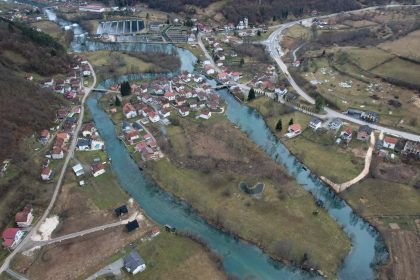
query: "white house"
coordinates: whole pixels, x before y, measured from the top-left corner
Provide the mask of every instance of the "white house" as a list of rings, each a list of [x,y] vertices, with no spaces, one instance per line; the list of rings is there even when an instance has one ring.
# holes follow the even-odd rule
[[[152,111],[148,113],[148,117],[151,122],[154,123],[159,121],[160,119],[159,115],[156,112]]]
[[[80,163],[72,167],[73,171],[74,172],[76,176],[80,176],[84,174],[84,170],[82,165]]]
[[[126,103],[123,107],[123,112],[127,119],[133,118],[137,116],[137,113],[134,107],[131,103]]]
[[[180,115],[184,117],[189,115],[189,109],[187,107],[183,107],[181,108],[177,111],[181,114]]]
[[[393,150],[394,149],[396,144],[397,144],[398,140],[397,138],[389,137],[384,137],[383,142],[383,147],[386,148]]]
[[[322,121],[319,119],[315,117],[311,119],[309,123],[309,127],[313,129],[314,130],[315,130],[319,129],[322,125]]]
[[[62,159],[64,156],[63,149],[62,151],[61,147],[54,147],[52,152],[51,157],[53,159]]]
[[[208,110],[202,110],[199,117],[205,119],[210,119],[211,115],[211,112]]]
[[[124,266],[128,272],[133,274],[134,275],[145,270],[146,269],[146,265],[145,262],[142,258],[136,251],[132,251],[131,253],[124,258]]]
[[[169,110],[164,108],[164,109],[159,110],[159,114],[164,118],[166,118],[170,116],[170,112]]]
[[[92,175],[95,177],[97,177],[105,173],[105,170],[103,165],[101,164],[103,163],[96,163],[91,166]]]
[[[24,207],[24,209],[20,212],[18,212],[15,216],[15,221],[18,226],[18,227],[22,228],[24,227],[28,227],[32,224],[33,218],[33,213],[32,215],[33,210],[31,205],[28,205]]]
[[[91,142],[91,150],[101,150],[103,149],[105,144],[104,145],[104,141],[96,139],[92,139]]]
[[[53,172],[50,168],[46,167],[47,168],[43,168],[41,173],[41,177],[43,181],[47,181],[51,180],[53,173]]]
[[[17,228],[8,228],[4,230],[2,234],[3,240],[3,246],[7,248],[14,249],[20,242],[24,234],[24,233],[21,229]]]

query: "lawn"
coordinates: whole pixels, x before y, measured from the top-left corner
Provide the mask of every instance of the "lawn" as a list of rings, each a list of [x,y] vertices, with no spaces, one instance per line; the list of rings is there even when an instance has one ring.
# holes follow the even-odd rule
[[[56,39],[59,39],[64,33],[65,32],[61,29],[59,25],[54,22],[46,20],[42,20],[44,21],[37,21],[31,24],[32,27],[41,29],[43,32],[48,34]]]
[[[83,191],[87,193],[94,203],[99,209],[105,209],[114,208],[117,206],[126,202],[129,196],[123,191],[111,169],[109,164],[106,164],[106,173],[99,176],[95,178],[89,174],[85,173],[84,178],[86,182],[86,186],[82,187]],[[100,158],[102,162],[107,161],[107,156],[104,152],[100,151],[93,151],[89,152],[85,151],[77,151],[76,154],[76,158],[86,167],[90,165],[95,158]]]
[[[129,274],[124,269],[123,279],[195,279],[199,274],[201,279],[226,279],[225,274],[218,268],[216,263],[212,260],[205,249],[199,244],[189,238],[168,233],[162,230],[160,235],[149,241],[136,241],[136,249],[146,262],[146,270],[134,276]],[[127,255],[133,249],[128,246],[122,249],[116,254],[105,262],[107,264]]]
[[[410,33],[403,37],[393,41],[388,41],[377,46],[396,55],[405,57],[416,60],[416,61],[420,61],[419,52],[415,50],[417,49],[420,42],[420,29]]]
[[[415,85],[420,85],[420,64],[404,60],[399,58],[396,58],[392,60],[373,69],[371,72],[382,77],[389,78],[408,83]]]
[[[420,215],[420,192],[412,187],[404,184],[401,184],[378,179],[369,178],[358,184],[353,186],[345,192],[343,194],[346,199],[356,209],[362,210],[364,216],[399,215]]]
[[[369,48],[346,48],[342,50],[349,55],[350,59],[360,67],[365,70],[369,70],[382,63],[394,57],[394,55],[375,47]]]
[[[292,139],[283,140],[284,145],[315,173],[320,176],[324,176],[338,183],[344,182],[357,176],[363,170],[363,159],[355,158],[352,153],[343,149],[334,144],[333,136],[328,134],[328,132],[313,132],[307,127],[310,119],[310,117],[299,112],[288,113],[284,105],[274,102],[264,96],[253,101],[250,105],[258,110],[264,116],[269,127],[274,131],[278,120],[282,119],[283,129],[281,132],[276,132],[276,136],[280,139],[284,139],[283,137],[287,130],[289,121],[293,118],[294,123],[299,123],[305,131],[299,136]]]
[[[145,62],[139,59],[126,54],[114,51],[107,51],[103,50],[103,51],[88,52],[84,53],[86,57],[92,64],[95,68],[96,73],[101,79],[105,79],[114,76],[118,76],[130,73],[148,72],[157,67],[153,64]]]

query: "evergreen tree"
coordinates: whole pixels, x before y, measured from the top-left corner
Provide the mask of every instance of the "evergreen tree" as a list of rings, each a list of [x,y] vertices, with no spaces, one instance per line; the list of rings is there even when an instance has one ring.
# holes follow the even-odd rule
[[[121,102],[119,98],[117,97],[116,96],[115,103],[116,108],[117,107],[121,106]]]
[[[240,60],[240,66],[242,67],[244,64],[244,60],[243,56]]]
[[[276,127],[275,127],[277,131],[281,131],[282,129],[282,121],[280,118],[276,125]]]
[[[122,96],[127,96],[131,94],[131,87],[129,82],[128,81],[124,81],[126,82],[121,83],[120,87],[120,91]]]
[[[316,109],[318,112],[322,110],[323,109],[325,105],[325,101],[323,97],[320,95],[318,95],[315,99],[315,105]]]
[[[293,124],[294,122],[292,117],[289,122],[289,126]]]
[[[248,101],[250,101],[254,99],[255,99],[255,90],[252,88],[251,88],[248,94]]]

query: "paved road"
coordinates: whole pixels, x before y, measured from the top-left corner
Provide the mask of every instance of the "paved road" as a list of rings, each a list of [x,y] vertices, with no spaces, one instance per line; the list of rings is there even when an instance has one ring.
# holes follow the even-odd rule
[[[282,33],[284,30],[294,25],[299,24],[302,20],[295,21],[276,26],[277,29],[271,34],[267,40],[262,42],[268,49],[269,53],[286,77],[290,84],[299,95],[311,104],[315,104],[315,100],[298,85],[290,74],[287,65],[282,61],[283,52],[280,44]],[[362,125],[368,125],[377,130],[399,137],[414,141],[420,141],[420,136],[416,134],[397,130],[376,124],[372,124],[359,119],[354,118],[348,115],[333,110],[329,108],[325,108],[326,114],[322,118],[340,118],[350,122]],[[378,9],[380,6],[375,6],[354,11],[350,11],[345,13],[357,13],[365,11]],[[338,13],[328,15],[319,17],[317,18],[325,18],[338,15]],[[407,5],[387,5],[386,7],[396,7],[407,6]],[[408,5],[411,7],[418,7],[419,5]],[[305,20],[312,20],[313,18],[303,19]]]
[[[87,278],[85,279],[88,280],[94,280],[102,276],[108,276],[112,275],[117,276],[117,280],[118,278],[118,276],[121,275],[121,268],[125,267],[124,266],[124,260],[121,258],[116,261],[112,263],[98,271],[94,274]]]
[[[41,217],[38,222],[9,256],[5,260],[0,268],[0,274],[4,272],[9,266],[11,261],[14,257],[27,243],[31,241],[32,236],[37,232],[40,226],[45,220],[50,213],[52,209],[59,194],[62,184],[65,173],[69,163],[74,154],[75,146],[76,148],[77,137],[82,125],[84,114],[84,105],[87,98],[89,94],[95,86],[97,81],[95,72],[91,64],[88,62],[93,78],[93,84],[89,87],[84,89],[84,95],[81,102],[81,110],[76,129],[72,138],[71,144],[66,157],[58,180],[55,187],[53,195],[47,208]]]
[[[12,277],[19,280],[29,280],[20,274],[8,268],[5,272],[9,274]]]

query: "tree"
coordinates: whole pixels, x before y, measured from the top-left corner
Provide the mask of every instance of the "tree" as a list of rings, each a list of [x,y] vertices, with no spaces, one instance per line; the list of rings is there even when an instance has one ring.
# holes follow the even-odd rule
[[[122,96],[127,96],[131,94],[131,87],[129,82],[128,81],[124,81],[126,82],[121,83],[120,87],[120,91]]]
[[[276,125],[276,127],[275,127],[277,131],[281,131],[282,129],[282,121],[280,118]]]
[[[322,110],[323,109],[325,105],[325,101],[323,97],[320,95],[318,95],[315,99],[315,105],[316,109],[318,112]]]
[[[291,124],[292,126],[294,122],[292,117],[289,122],[289,127]]]
[[[252,87],[249,91],[248,96],[248,101],[250,101],[254,99],[255,99],[255,91]]]
[[[244,61],[245,63],[243,56],[240,60],[240,66],[242,67],[244,65]]]
[[[115,100],[115,106],[117,107],[121,106],[121,102],[119,98],[118,99],[118,95]]]
[[[257,32],[257,36],[261,36],[261,31],[259,29]]]

